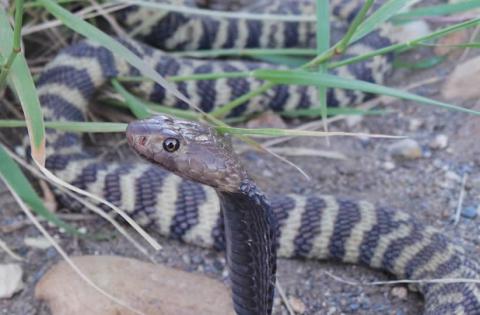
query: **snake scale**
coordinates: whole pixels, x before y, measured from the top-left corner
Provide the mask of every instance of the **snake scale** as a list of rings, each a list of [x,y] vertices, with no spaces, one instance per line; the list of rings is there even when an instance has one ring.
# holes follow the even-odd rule
[[[276,233],[278,256],[314,259],[334,259],[349,263],[359,263],[388,272],[401,279],[480,278],[480,265],[440,231],[419,222],[407,213],[386,208],[380,208],[364,201],[352,201],[321,194],[308,195],[286,194],[268,196],[278,226]],[[163,235],[197,245],[221,250],[225,249],[224,222],[220,210],[220,202],[214,189],[179,177],[153,165],[131,161],[112,162],[102,160],[97,152],[86,145],[79,134],[49,130],[47,136],[47,167],[61,178],[81,188],[99,195],[125,210],[141,225],[157,230]],[[155,17],[158,22],[140,32],[144,40],[165,50],[189,50],[215,48],[274,47],[311,47],[315,41],[315,24],[310,22],[260,21],[191,15],[134,8],[120,14],[122,22],[129,27],[136,27],[148,17]],[[37,82],[40,100],[46,120],[86,121],[87,107],[99,90],[112,78],[119,76],[138,75],[138,71],[100,45],[87,41],[81,41],[63,50],[45,69]],[[178,58],[139,42],[121,39],[124,44],[164,76],[217,72],[242,71],[280,66],[248,60],[206,60]],[[424,314],[480,314],[480,286],[475,283],[419,283],[417,288],[425,298]],[[227,78],[214,80],[177,82],[176,87],[205,111],[210,111],[258,86],[263,82],[250,78]],[[271,91],[247,101],[230,114],[234,116],[267,108],[278,110],[310,107],[316,103],[316,87],[276,85]],[[338,75],[380,83],[390,70],[389,56],[379,56],[365,62],[336,70]],[[247,9],[257,12],[297,14],[314,12],[314,2],[303,0],[284,0],[255,5]],[[132,84],[131,89],[140,95],[163,104],[183,108],[189,107],[165,92],[163,88],[149,81]],[[381,29],[354,45],[347,53],[354,55],[392,43],[393,38],[386,29]],[[336,23],[348,23],[361,5],[361,1],[333,1],[332,8]],[[359,92],[332,90],[328,96],[329,104],[340,106],[359,103],[369,96]],[[191,1],[183,2],[192,6]]]

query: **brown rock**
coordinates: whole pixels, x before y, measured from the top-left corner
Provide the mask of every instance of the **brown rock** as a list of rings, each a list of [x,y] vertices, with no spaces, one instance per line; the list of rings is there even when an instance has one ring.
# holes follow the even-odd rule
[[[306,311],[306,306],[301,299],[292,296],[290,297],[289,298],[289,302],[293,310],[296,314],[304,314]]]
[[[439,39],[434,49],[435,54],[440,56],[444,56],[452,52],[457,51],[461,54],[463,50],[451,46],[459,45],[469,41],[469,34],[468,30],[464,30],[449,34]]]
[[[134,309],[149,315],[189,315],[208,314],[217,315],[234,314],[229,290],[220,282],[201,275],[190,273],[167,267],[143,262],[133,259],[109,256],[82,256],[73,258],[74,263],[96,284],[113,296],[125,302]],[[135,313],[103,296],[79,277],[65,262],[60,262],[45,275],[38,284],[35,291],[36,298],[46,301],[49,305],[53,315],[61,315],[65,314],[74,315],[131,315]]]
[[[418,143],[418,142],[412,139],[407,138],[393,143],[389,146],[389,150],[393,158],[400,160],[412,160],[417,159],[422,157],[422,149]]]
[[[442,96],[448,99],[459,98],[464,100],[469,99],[476,99],[480,98],[480,90],[478,87],[478,79],[480,76],[480,56],[477,56],[466,61],[458,65],[450,75],[444,84],[442,91]]]
[[[280,116],[272,111],[266,111],[255,118],[250,120],[247,124],[246,126],[249,128],[280,128],[284,129],[287,127],[286,124]]]

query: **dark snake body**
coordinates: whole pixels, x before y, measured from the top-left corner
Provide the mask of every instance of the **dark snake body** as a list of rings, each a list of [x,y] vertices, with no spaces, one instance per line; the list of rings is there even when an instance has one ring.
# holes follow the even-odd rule
[[[401,279],[422,279],[455,278],[479,279],[480,267],[477,261],[468,257],[462,248],[454,244],[438,230],[420,223],[406,213],[385,208],[378,208],[367,202],[343,200],[318,194],[307,196],[292,194],[269,196],[277,224],[278,256],[314,259],[335,259],[350,263],[359,263],[389,272]],[[47,167],[62,179],[102,197],[125,210],[140,224],[153,228],[163,235],[201,246],[224,250],[225,242],[219,201],[213,189],[181,178],[149,164],[134,162],[115,163],[104,161],[85,147],[80,135],[66,132],[49,131]],[[65,49],[51,62],[39,78],[37,85],[46,120],[60,120],[85,121],[87,107],[99,89],[112,78],[119,76],[138,75],[137,71],[103,47],[84,40]],[[267,27],[264,22],[240,20],[219,20],[208,18],[209,22],[196,22],[182,14],[167,13],[157,26],[169,40],[161,41],[152,35],[156,43],[171,43],[183,35],[195,32],[195,46],[189,38],[180,44],[162,45],[170,49],[183,48],[188,49],[205,48],[208,42],[221,43],[212,47],[241,47],[266,44],[254,40],[250,31],[284,30],[281,35],[263,36],[274,47],[290,45],[291,34],[304,38],[306,42],[294,41],[303,48],[311,44],[313,36],[302,32],[315,32],[312,23],[272,23]],[[269,64],[247,61],[211,61],[176,58],[137,42],[123,40],[123,43],[164,76],[223,71],[239,71],[275,67]],[[480,314],[480,285],[472,283],[423,283],[416,285],[425,298],[425,314]],[[176,83],[177,88],[203,109],[209,111],[259,86],[262,82],[249,78],[229,78],[209,81],[189,81]],[[246,102],[234,111],[232,115],[269,108],[278,110],[316,106],[316,87],[278,85],[269,92]],[[342,75],[381,83],[389,67],[388,58],[380,57],[372,61],[338,71]],[[186,104],[167,94],[163,88],[150,81],[134,85],[133,90],[150,99],[168,105],[185,108]],[[361,93],[334,90],[329,96],[329,103],[335,105],[355,104],[367,97]],[[388,37],[375,34],[357,45],[357,52],[375,48],[389,42]],[[299,4],[312,7],[307,1],[286,1],[271,12],[286,12],[301,13]],[[205,30],[212,30],[216,24],[221,28],[216,31],[216,38],[211,40]],[[345,9],[339,16],[352,18]],[[334,6],[334,11],[342,11],[345,6]],[[219,33],[227,38],[222,42],[218,40]],[[132,16],[127,23],[136,24]]]

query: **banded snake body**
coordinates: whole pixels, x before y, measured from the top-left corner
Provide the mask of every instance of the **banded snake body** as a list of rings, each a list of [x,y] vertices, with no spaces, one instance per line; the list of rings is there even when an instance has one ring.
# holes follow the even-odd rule
[[[359,263],[391,273],[401,279],[480,278],[480,265],[438,230],[420,223],[407,213],[374,206],[368,202],[343,200],[330,196],[318,194],[308,195],[269,195],[271,210],[276,222],[276,249],[278,256],[317,259],[334,259],[349,263]],[[125,210],[140,224],[157,230],[163,235],[201,246],[223,250],[230,240],[225,239],[224,230],[225,222],[220,210],[221,203],[214,188],[181,178],[151,164],[126,161],[115,163],[102,160],[96,152],[86,147],[80,135],[71,132],[49,131],[47,137],[47,167],[62,179],[85,190],[93,192]],[[311,47],[315,40],[315,25],[311,22],[260,21],[189,15],[136,8],[121,14],[125,25],[136,27],[148,16],[158,18],[157,23],[141,32],[145,40],[156,43],[164,50],[185,49],[264,47]],[[81,41],[63,50],[45,69],[37,82],[40,99],[46,120],[86,121],[87,105],[92,101],[98,90],[112,78],[140,74],[123,60],[95,42]],[[121,39],[124,44],[164,76],[223,71],[227,72],[280,67],[255,61],[209,60],[178,58],[136,41]],[[416,286],[425,298],[425,314],[480,314],[480,287],[477,283],[421,283]],[[217,80],[177,82],[176,87],[203,110],[210,111],[259,86],[263,82],[250,78],[226,78]],[[316,86],[277,86],[270,91],[247,101],[232,112],[233,116],[266,108],[277,110],[307,108],[317,103]],[[368,61],[337,70],[339,75],[380,83],[388,73],[390,66],[388,56],[378,56]],[[257,12],[292,14],[312,13],[314,6],[313,1],[299,0],[269,1],[267,5],[258,4],[249,9]],[[163,88],[149,81],[132,84],[132,90],[148,99],[186,109],[186,104],[167,94]],[[387,29],[381,29],[353,46],[348,53],[356,54],[384,46],[393,40]],[[237,312],[241,314],[269,314],[271,309],[272,284],[264,282],[263,302],[251,305],[250,309],[241,309],[248,299],[235,301]],[[329,104],[340,106],[359,103],[367,97],[364,93],[332,90],[328,98]],[[337,17],[335,22],[348,22],[362,4],[358,1],[334,1],[332,8]],[[193,123],[186,132],[203,128]],[[189,125],[175,120],[177,126]],[[274,273],[274,263],[267,267]],[[218,136],[206,137],[214,142]]]

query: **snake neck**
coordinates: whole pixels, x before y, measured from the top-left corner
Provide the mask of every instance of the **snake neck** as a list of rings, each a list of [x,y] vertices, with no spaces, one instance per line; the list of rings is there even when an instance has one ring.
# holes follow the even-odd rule
[[[238,192],[218,192],[225,223],[226,249],[226,254],[232,287],[234,307],[237,314],[242,315],[271,315],[274,293],[276,266],[275,225],[270,206],[266,198],[253,182],[244,179]]]

